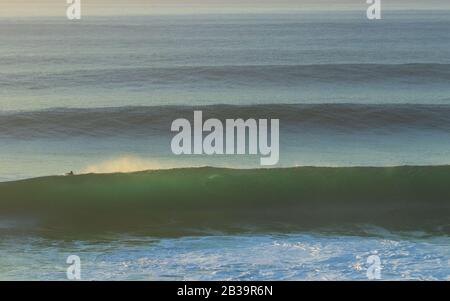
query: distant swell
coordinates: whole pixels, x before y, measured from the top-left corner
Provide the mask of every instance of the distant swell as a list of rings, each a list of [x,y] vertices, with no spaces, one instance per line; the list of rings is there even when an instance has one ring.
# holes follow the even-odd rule
[[[202,110],[205,118],[233,119],[240,118],[276,118],[280,119],[281,130],[295,130],[326,129],[334,131],[354,131],[383,129],[392,130],[428,130],[450,132],[450,105],[387,105],[336,104],[301,105],[273,104],[275,105],[248,105],[242,106],[222,105],[200,106],[193,107],[189,106],[120,107],[112,108],[77,109],[53,109],[41,111],[11,112],[0,113],[0,138],[45,138],[86,136],[93,137],[118,136],[122,135],[131,136],[168,135],[172,121],[178,118],[185,118],[193,120],[193,110]]]
[[[371,168],[367,167],[333,168],[305,167],[281,169],[261,169],[241,170],[210,168],[196,168],[165,170],[123,174],[97,174],[61,177],[48,177],[0,184],[0,216],[25,216],[39,218],[49,228],[104,229],[123,231],[127,229],[140,229],[156,236],[169,228],[180,233],[189,229],[201,229],[210,228],[220,230],[232,229],[244,225],[275,230],[278,225],[297,227],[311,227],[371,224],[393,229],[439,231],[450,234],[450,166],[432,166],[413,167],[389,167]]]
[[[448,84],[450,80],[450,64],[418,63],[416,64],[328,64],[306,65],[267,65],[213,66],[196,66],[157,68],[158,67],[92,69],[46,73],[38,72],[10,74],[0,74],[0,87],[19,87],[33,90],[37,89],[88,86],[101,86],[112,87],[129,86],[133,87],[152,86],[159,87],[163,86],[204,87],[219,86],[227,88],[231,87],[248,86],[261,87],[270,86],[287,87],[307,85],[316,83],[333,84],[373,84],[381,81],[390,84],[408,84],[412,85],[435,84]]]

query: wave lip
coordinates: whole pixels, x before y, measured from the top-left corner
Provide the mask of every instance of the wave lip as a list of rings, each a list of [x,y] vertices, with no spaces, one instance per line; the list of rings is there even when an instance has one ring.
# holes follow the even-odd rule
[[[450,234],[450,227],[450,166],[356,167],[341,168],[307,167],[276,169],[252,169],[246,170],[211,168],[191,168],[153,171],[123,174],[96,174],[62,177],[49,177],[4,183],[0,183],[0,216],[24,216],[37,218],[47,227],[52,229],[101,230],[121,231],[138,230],[154,235],[161,235],[169,230],[173,233],[182,234],[190,230],[215,229],[222,231],[231,231],[243,227],[273,231],[279,231],[282,224],[284,229],[302,228],[313,229],[318,227],[369,224],[395,230],[416,230]]]

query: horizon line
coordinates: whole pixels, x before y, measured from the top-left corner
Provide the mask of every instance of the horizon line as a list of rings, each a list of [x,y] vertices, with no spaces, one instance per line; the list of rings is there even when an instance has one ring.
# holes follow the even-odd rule
[[[193,16],[216,15],[294,15],[304,13],[339,13],[352,12],[365,13],[365,10],[355,9],[299,9],[297,10],[277,10],[272,12],[268,11],[234,11],[216,12],[218,11],[210,12],[169,12],[141,13],[119,14],[112,13],[98,14],[99,13],[91,14],[83,14],[82,19],[85,17],[121,17],[164,16]],[[385,12],[450,12],[450,8],[412,8],[408,9],[400,8],[390,8],[382,10]],[[66,18],[65,13],[60,14],[24,15],[0,15],[0,19],[30,18]]]

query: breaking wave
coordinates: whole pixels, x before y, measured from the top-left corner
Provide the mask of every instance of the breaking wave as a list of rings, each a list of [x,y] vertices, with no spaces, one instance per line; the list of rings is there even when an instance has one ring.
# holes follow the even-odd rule
[[[156,236],[169,232],[180,235],[191,230],[214,229],[221,231],[234,231],[243,227],[276,231],[282,229],[369,224],[395,230],[413,230],[450,233],[450,166],[406,166],[402,167],[355,167],[341,168],[305,167],[278,169],[252,169],[188,168],[150,171],[134,173],[94,174],[61,177],[57,176],[10,182],[0,183],[0,216],[15,217],[27,217],[41,220],[42,224],[53,229],[73,228],[77,231],[97,229],[116,231],[139,230]]]

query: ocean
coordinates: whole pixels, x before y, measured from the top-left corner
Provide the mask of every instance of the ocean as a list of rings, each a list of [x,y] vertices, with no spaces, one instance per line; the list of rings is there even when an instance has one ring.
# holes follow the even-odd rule
[[[450,191],[447,184],[450,174],[450,11],[387,11],[379,21],[368,21],[364,12],[312,12],[270,15],[258,14],[113,17],[87,17],[76,23],[62,18],[0,18],[0,279],[65,280],[66,258],[72,253],[81,257],[84,280],[309,280],[366,279],[367,257],[376,254],[382,262],[382,279],[408,279],[447,280],[450,275]],[[258,156],[245,155],[195,156],[175,156],[170,149],[172,121],[180,117],[192,120],[194,110],[202,110],[205,118],[278,118],[280,122],[280,162],[275,166],[261,169]],[[71,170],[77,175],[64,177]]]

